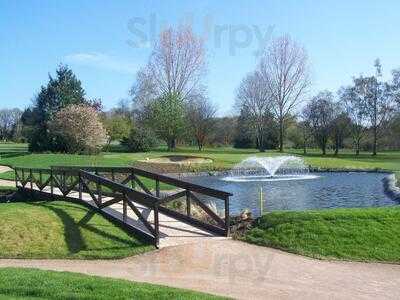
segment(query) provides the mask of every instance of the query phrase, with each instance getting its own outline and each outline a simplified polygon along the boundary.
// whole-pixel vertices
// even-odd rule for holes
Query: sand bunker
[[[164,156],[155,158],[147,158],[139,161],[142,162],[152,163],[159,164],[169,164],[182,165],[203,164],[208,164],[213,162],[213,160],[209,158],[192,156],[178,155],[172,155],[168,156]]]

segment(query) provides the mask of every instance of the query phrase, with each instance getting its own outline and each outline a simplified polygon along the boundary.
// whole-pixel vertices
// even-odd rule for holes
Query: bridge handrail
[[[157,173],[150,172],[145,170],[133,167],[103,167],[71,166],[52,166],[51,168],[54,170],[82,170],[98,172],[104,172],[127,173],[132,173],[168,184],[173,185],[177,187],[195,192],[219,199],[224,199],[228,197],[232,196],[232,194],[228,192],[212,188],[206,187],[196,184],[180,179],[165,175]]]
[[[170,216],[224,235],[229,235],[230,222],[229,207],[229,198],[232,194],[227,192],[203,186],[168,176],[132,167],[104,167],[82,166],[53,166],[50,168],[38,168],[14,167],[16,186],[26,189],[33,189],[38,188],[41,193],[47,186],[51,188],[51,196],[53,192],[57,187],[65,198],[69,193],[79,191],[79,196],[82,201],[82,185],[94,200],[97,198],[101,199],[101,195],[117,198],[126,196],[138,203],[155,210],[158,218],[158,210]],[[201,200],[195,193],[212,197],[216,199],[224,201],[225,214],[224,218],[220,216],[210,209],[208,205]],[[196,219],[191,212],[191,206],[194,204],[199,206],[217,225]],[[167,202],[186,197],[186,213],[173,210],[170,206],[165,206]],[[184,191],[177,191],[165,197],[160,197],[160,182],[175,186]],[[156,181],[156,185],[155,195],[141,180],[142,176]],[[115,177],[119,173],[125,175],[126,178],[121,182],[120,177],[116,182]],[[107,178],[102,173],[111,173],[111,179]],[[98,189],[93,189],[89,184],[95,184]],[[133,203],[128,199],[127,204],[131,206]],[[136,182],[140,190],[134,188]],[[101,190],[101,185],[109,189]],[[126,184],[132,183],[132,188]],[[85,183],[84,179],[89,183]]]

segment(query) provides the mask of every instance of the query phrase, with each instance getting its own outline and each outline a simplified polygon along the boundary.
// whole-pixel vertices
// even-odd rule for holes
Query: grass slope
[[[145,252],[154,249],[151,245],[118,227],[100,215],[81,205],[59,201],[53,202],[19,203],[6,203],[0,204],[0,258],[41,258],[108,259],[125,257]]]
[[[400,263],[400,235],[400,208],[394,207],[387,208],[339,209],[301,212],[274,212],[266,214],[259,220],[255,228],[251,229],[243,239],[248,242],[264,246],[272,247],[303,255],[319,258],[333,258],[349,260],[393,262]]]
[[[104,152],[98,155],[77,155],[50,153],[31,153],[27,152],[26,144],[0,144],[0,164],[15,166],[34,167],[45,168],[54,165],[124,166],[128,166],[142,159],[163,156],[161,155],[175,154],[204,156],[213,159],[214,163],[204,167],[210,170],[230,169],[237,163],[250,156],[269,156],[282,155],[279,152],[270,150],[264,153],[260,153],[255,149],[235,149],[230,147],[212,148],[206,148],[200,152],[195,147],[186,147],[180,148],[171,153],[162,148],[158,148],[153,151],[145,153],[109,152]],[[376,157],[367,152],[362,152],[358,157],[351,151],[347,150],[343,151],[337,156],[329,153],[323,157],[318,150],[310,150],[308,154],[304,155],[301,150],[289,149],[284,154],[288,154],[297,155],[303,157],[306,163],[315,167],[330,168],[386,169],[387,170],[400,171],[400,151],[388,151],[379,153]],[[10,172],[0,176],[4,178],[12,179],[14,173]]]
[[[104,278],[64,272],[43,271],[34,269],[0,268],[0,299],[56,299],[60,300],[75,299],[83,299],[87,300],[94,299],[102,299],[106,300],[113,299],[223,299],[223,298],[191,291],[143,283],[138,283],[122,280]]]

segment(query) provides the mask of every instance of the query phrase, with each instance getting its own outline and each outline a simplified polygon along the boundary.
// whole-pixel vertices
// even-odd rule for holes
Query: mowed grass
[[[0,270],[0,299],[58,299],[56,300],[83,299],[87,300],[94,299],[104,300],[117,299],[221,299],[226,299],[224,298],[192,291],[151,284],[131,282],[130,281],[113,279],[63,272],[45,271],[34,269],[5,268]]]
[[[72,165],[95,166],[130,166],[139,160],[173,154],[191,155],[208,157],[212,159],[214,163],[198,168],[202,170],[224,170],[229,169],[247,157],[254,156],[296,155],[304,158],[305,163],[314,167],[337,169],[382,169],[400,173],[400,151],[387,151],[381,152],[376,156],[372,156],[370,152],[363,152],[357,157],[352,150],[344,150],[336,157],[332,153],[322,156],[319,150],[311,149],[308,154],[304,155],[301,150],[295,149],[287,149],[283,154],[273,150],[262,153],[255,149],[235,149],[231,147],[226,147],[206,148],[200,152],[194,147],[182,147],[173,152],[169,152],[164,148],[160,147],[151,152],[141,153],[129,153],[120,148],[113,152],[103,152],[98,155],[76,155],[52,153],[28,153],[26,144],[0,144],[0,165],[7,165],[23,167],[42,168],[47,168],[54,165]],[[13,180],[14,176],[13,172],[9,172],[0,174],[0,178],[5,179]]]
[[[295,253],[316,258],[328,258],[363,261],[374,261],[400,263],[400,208],[396,207],[381,208],[339,209],[299,212],[273,212],[265,215],[257,221],[257,225],[246,234],[243,240],[254,244],[276,248]]]
[[[105,259],[120,258],[138,254],[155,249],[149,243],[127,232],[112,223],[99,214],[81,205],[60,201],[53,202],[15,203],[0,203],[0,258],[60,258],[83,259]]]

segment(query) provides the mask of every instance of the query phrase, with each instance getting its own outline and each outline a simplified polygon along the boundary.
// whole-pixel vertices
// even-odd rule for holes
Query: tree
[[[366,129],[365,125],[366,115],[364,96],[363,80],[353,79],[355,85],[348,87],[342,87],[338,92],[341,104],[342,104],[347,114],[351,121],[350,126],[354,144],[355,148],[356,155],[359,155],[360,151],[360,145],[361,141],[365,134]]]
[[[338,156],[339,150],[343,145],[344,138],[348,135],[350,126],[351,125],[351,121],[347,114],[343,109],[339,103],[335,103],[334,110],[334,116],[332,122],[331,130],[331,134],[334,144],[334,154]]]
[[[334,107],[333,96],[331,92],[327,91],[323,91],[318,94],[312,98],[311,102],[304,108],[304,115],[308,121],[311,127],[313,136],[315,140],[321,149],[324,156],[326,153],[326,149],[330,134],[331,127],[334,116]]]
[[[256,145],[254,141],[254,131],[251,124],[249,115],[245,109],[243,108],[241,111],[236,124],[236,128],[233,140],[234,148],[254,148]]]
[[[254,135],[256,136],[257,144],[260,152],[265,152],[265,145],[264,138],[266,129],[272,116],[271,111],[271,96],[266,88],[261,73],[256,71],[246,76],[243,80],[238,90],[236,98],[236,105],[239,107],[240,111],[246,111],[250,124],[254,131]]]
[[[129,136],[125,138],[123,138],[122,143],[123,145],[127,146],[128,149],[133,152],[146,152],[151,150],[151,148],[155,147],[157,144],[157,140],[155,137],[153,132],[147,128],[143,128],[133,127],[130,132]]]
[[[55,113],[55,117],[49,125],[52,134],[65,142],[63,151],[69,153],[94,153],[98,152],[108,139],[107,134],[100,120],[99,115],[95,108],[87,105],[79,104],[72,104]]]
[[[368,116],[369,122],[373,132],[373,151],[372,155],[377,155],[377,142],[379,131],[382,125],[387,119],[390,114],[393,110],[392,99],[389,95],[389,91],[390,89],[388,84],[379,81],[379,79],[382,75],[381,70],[381,65],[379,59],[376,59],[374,65],[376,71],[375,76],[368,77],[362,78],[364,82],[363,81],[362,85],[364,89],[364,94],[366,114]]]
[[[201,151],[205,143],[207,138],[212,134],[214,128],[215,122],[214,118],[216,113],[216,108],[208,99],[203,97],[199,97],[199,98],[191,100],[189,103],[187,111],[187,119],[194,136],[196,140],[199,151]]]
[[[58,145],[58,140],[50,135],[48,124],[53,120],[56,113],[67,106],[73,104],[82,104],[87,103],[85,96],[85,92],[81,85],[81,83],[67,66],[60,65],[56,71],[56,77],[49,76],[49,81],[46,86],[42,86],[39,93],[34,100],[34,105],[32,109],[26,111],[24,118],[26,125],[31,126],[29,141],[30,145],[29,146],[31,151],[58,151],[65,147],[62,145]]]
[[[287,130],[287,137],[289,141],[293,143],[293,147],[295,148],[299,148],[303,149],[303,153],[307,155],[307,149],[311,135],[311,131],[309,123],[304,117],[303,119],[288,127]]]
[[[218,117],[214,118],[214,129],[211,137],[210,137],[212,145],[225,145],[223,146],[231,145],[233,144],[233,140],[235,135],[235,131],[237,126],[237,117],[230,116],[226,116],[224,117]]]
[[[22,113],[21,109],[16,108],[14,109],[1,109],[0,112],[0,140],[8,140],[18,138],[18,135],[20,135],[21,128],[20,124]]]
[[[166,139],[169,149],[175,148],[175,140],[179,135],[181,131],[181,125],[183,118],[183,109],[187,102],[195,98],[203,97],[204,93],[204,87],[201,83],[205,70],[205,54],[203,42],[200,38],[195,35],[190,27],[181,27],[176,30],[169,28],[160,33],[160,37],[154,48],[146,67],[139,71],[137,75],[135,84],[131,90],[131,93],[136,111],[140,111],[141,118],[148,124],[152,124],[152,127],[161,138]],[[168,112],[161,111],[160,108],[166,108]],[[168,121],[173,121],[173,124],[169,124]],[[168,125],[168,129],[162,128]],[[154,126],[162,126],[157,128]]]
[[[390,91],[390,95],[393,101],[397,103],[400,108],[400,69],[394,69],[396,70],[392,70],[392,80],[390,84],[389,85]]]
[[[295,107],[303,98],[310,84],[309,75],[308,60],[307,55],[305,50],[287,36],[283,36],[272,41],[271,45],[263,56],[259,67],[266,87],[273,100],[272,109],[279,124],[279,150],[283,153],[283,145],[285,130],[285,120],[290,114]]]
[[[184,132],[186,120],[185,119],[185,106],[183,100],[179,95],[175,94],[169,94],[153,102],[150,107],[150,115],[148,119],[148,126],[154,130],[157,135],[167,143],[168,149],[170,151],[176,148],[175,147],[176,139]]]
[[[128,137],[130,133],[133,126],[132,121],[130,118],[125,115],[115,114],[116,113],[111,113],[111,114],[107,116],[107,114],[103,119],[103,123],[108,135],[108,137],[107,148],[111,143],[113,141],[120,141],[123,139]]]

